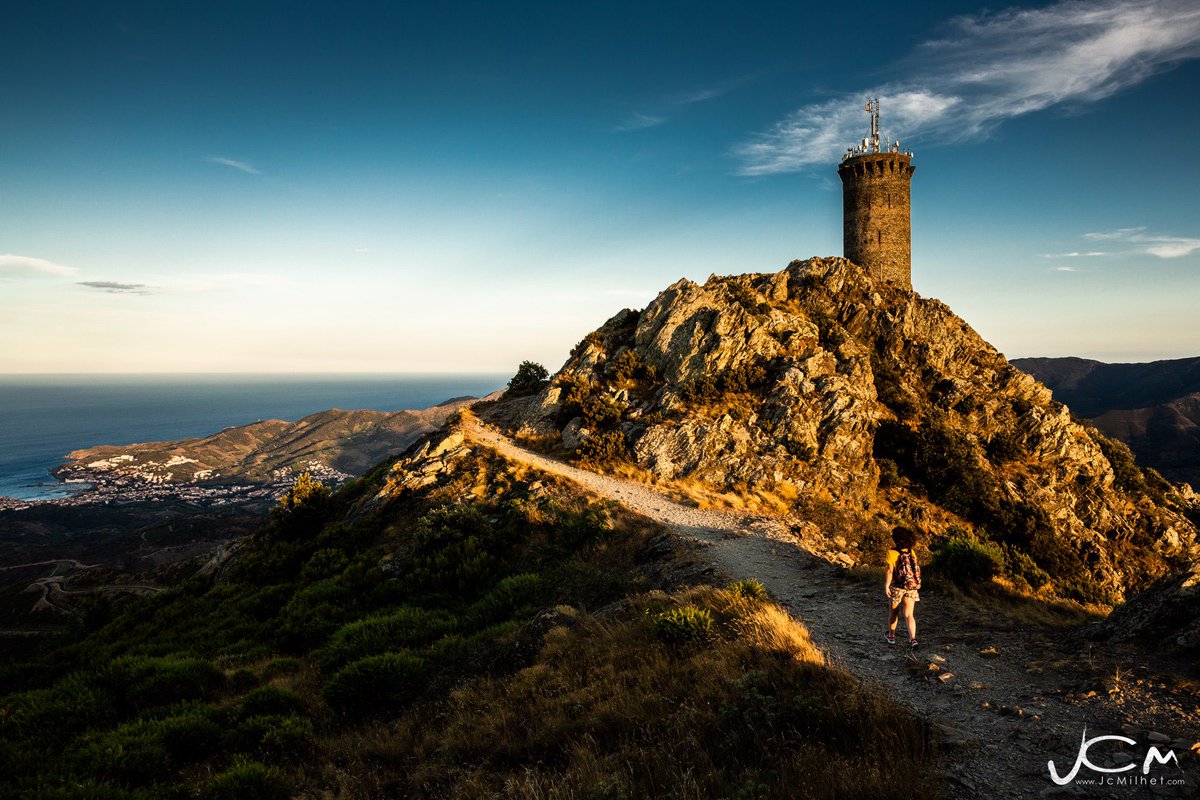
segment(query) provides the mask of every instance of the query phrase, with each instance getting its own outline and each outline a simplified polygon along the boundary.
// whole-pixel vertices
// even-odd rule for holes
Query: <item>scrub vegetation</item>
[[[780,797],[799,792],[816,797],[925,797],[933,790],[928,731],[907,711],[827,662],[801,625],[772,600],[756,580],[725,587],[695,584],[684,553],[654,524],[481,450],[445,466],[437,484],[416,490],[390,490],[386,465],[332,495],[306,483],[297,487],[227,565],[203,571],[158,596],[131,599],[106,618],[82,623],[31,657],[3,664],[0,733],[1,798],[484,798],[619,798]]]

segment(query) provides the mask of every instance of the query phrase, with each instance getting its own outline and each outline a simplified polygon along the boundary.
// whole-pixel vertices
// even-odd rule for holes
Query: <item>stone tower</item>
[[[911,238],[910,181],[915,168],[911,163],[912,154],[900,151],[898,141],[885,151],[880,147],[878,99],[866,104],[871,114],[871,134],[860,145],[848,150],[838,168],[843,187],[843,243],[844,257],[868,271],[873,278],[911,289]]]

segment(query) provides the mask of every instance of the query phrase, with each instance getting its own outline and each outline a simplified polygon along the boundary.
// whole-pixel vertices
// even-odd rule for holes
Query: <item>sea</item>
[[[295,420],[331,408],[388,411],[426,408],[460,396],[483,396],[504,387],[510,376],[498,374],[292,375],[0,375],[0,495],[23,499],[49,499],[80,490],[77,486],[60,484],[50,473],[73,450],[101,445],[123,445],[209,435],[230,427],[267,419]]]

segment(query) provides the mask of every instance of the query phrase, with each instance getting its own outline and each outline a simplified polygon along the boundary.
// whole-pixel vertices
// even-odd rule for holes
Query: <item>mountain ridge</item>
[[[362,474],[382,460],[403,450],[422,434],[436,429],[454,412],[477,398],[453,398],[426,409],[391,411],[329,409],[293,421],[263,420],[239,426],[231,426],[211,435],[178,440],[83,448],[70,453],[67,461],[52,472],[62,480],[102,482],[121,479],[148,484],[277,484],[304,470],[330,482],[339,483]]]
[[[661,292],[642,312],[623,310],[579,343],[559,372],[535,397],[479,406],[479,415],[525,440],[612,468],[639,471],[654,481],[699,484],[712,494],[757,495],[786,509],[825,500],[850,511],[864,530],[850,534],[842,552],[849,561],[860,561],[891,523],[916,524],[939,541],[965,536],[1001,546],[1007,572],[1033,589],[1048,586],[1082,599],[1120,599],[1197,554],[1196,528],[1186,516],[1190,501],[1143,472],[1114,470],[1111,441],[1076,423],[1046,387],[1011,364],[943,303],[879,281],[843,258],[817,258],[793,262],[781,272],[710,277],[703,285],[682,279]]]

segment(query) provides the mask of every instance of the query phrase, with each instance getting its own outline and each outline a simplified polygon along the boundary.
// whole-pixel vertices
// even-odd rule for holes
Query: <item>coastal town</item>
[[[64,489],[64,494],[40,499],[25,499],[0,496],[0,512],[25,510],[38,505],[50,505],[66,507],[161,501],[180,501],[202,506],[219,506],[236,503],[272,503],[289,488],[299,473],[306,472],[321,482],[336,488],[354,477],[313,459],[291,466],[283,466],[272,470],[269,480],[261,482],[222,482],[220,474],[212,470],[196,470],[188,477],[175,478],[171,470],[193,460],[179,455],[161,463],[151,460],[138,463],[133,455],[124,454],[84,464],[67,464],[54,470]]]

